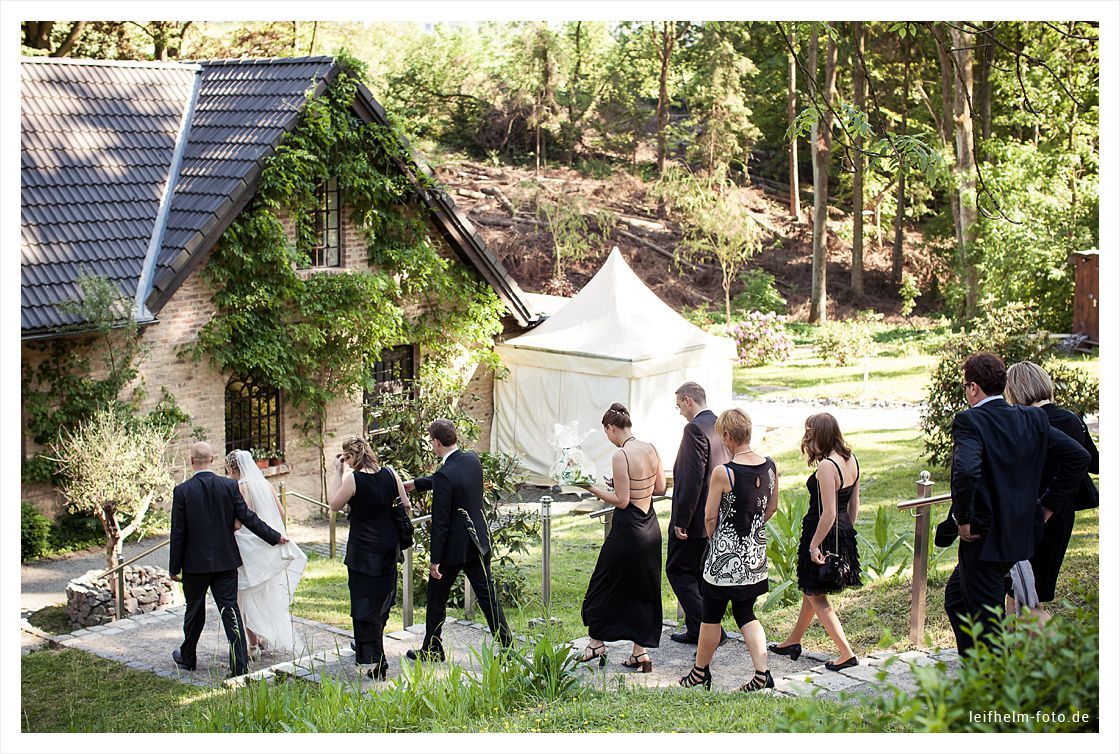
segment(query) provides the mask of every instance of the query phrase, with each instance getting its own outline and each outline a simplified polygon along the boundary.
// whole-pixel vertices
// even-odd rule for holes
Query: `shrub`
[[[64,511],[56,520],[51,530],[50,537],[51,554],[63,553],[86,549],[103,544],[105,535],[102,527],[98,519],[92,516]]]
[[[790,505],[780,505],[766,525],[768,570],[770,577],[769,589],[766,601],[762,606],[762,610],[768,610],[797,602],[799,598],[796,569],[801,533],[802,520],[808,510],[808,498],[807,493],[798,492]]]
[[[32,505],[25,501],[21,505],[21,561],[27,561],[42,557],[49,552],[50,546],[51,522]]]
[[[905,555],[912,551],[907,535],[896,535],[892,537],[890,533],[890,526],[893,515],[889,506],[883,505],[877,509],[872,538],[860,537],[860,543],[864,572],[873,580],[886,578],[898,572],[905,559]]]
[[[752,311],[742,320],[729,326],[728,333],[736,342],[737,352],[741,364],[750,367],[761,366],[771,362],[788,358],[792,351],[793,344],[783,327],[784,317],[773,312],[765,314],[758,311]]]
[[[1051,349],[1047,331],[1039,330],[1033,310],[1025,304],[1015,303],[989,310],[987,317],[976,322],[972,330],[951,335],[943,346],[942,355],[931,376],[920,424],[931,462],[947,468],[951,460],[952,443],[951,430],[953,417],[968,406],[960,386],[964,361],[972,352],[987,351],[999,355],[1007,365],[1026,360],[1041,364],[1055,379],[1054,403],[1083,415],[1097,411],[1099,406],[1099,382],[1081,371],[1048,357]]]
[[[901,301],[900,314],[904,317],[909,318],[915,308],[916,300],[921,294],[916,277],[909,273],[903,273],[901,285],[899,289],[899,293]]]
[[[850,320],[829,322],[819,328],[814,347],[815,354],[825,363],[837,366],[844,366],[871,354],[873,346],[870,324],[868,318],[859,318]]]
[[[740,276],[740,282],[743,286],[743,290],[732,299],[732,312],[749,312],[753,311],[782,313],[786,310],[787,302],[781,295],[775,286],[775,276],[758,269],[751,269]]]

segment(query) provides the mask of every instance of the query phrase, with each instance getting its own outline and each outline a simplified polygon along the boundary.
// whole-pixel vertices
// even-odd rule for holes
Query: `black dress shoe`
[[[193,671],[195,670],[196,666],[194,662],[188,663],[183,660],[180,649],[174,649],[172,653],[172,657],[175,663],[184,670]]]
[[[355,641],[351,641],[350,643],[350,647],[352,651],[357,651],[357,646]]]
[[[698,636],[694,635],[690,635],[687,631],[681,631],[683,632],[674,633],[669,636],[671,640],[678,643],[696,645],[698,642]]]
[[[834,663],[830,661],[826,662],[825,665],[826,669],[833,671],[839,671],[843,669],[853,667],[859,665],[858,657],[854,655],[850,658],[842,663]]]
[[[434,652],[431,650],[410,650],[406,651],[406,657],[411,660],[415,660],[427,662],[445,662],[445,657],[442,652]]]

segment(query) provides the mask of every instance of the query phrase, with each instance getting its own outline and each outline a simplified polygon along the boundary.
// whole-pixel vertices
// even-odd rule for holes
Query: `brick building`
[[[152,407],[165,386],[216,450],[277,445],[284,461],[264,471],[274,482],[284,479],[291,489],[318,497],[318,450],[299,436],[284,408],[284,394],[217,371],[180,353],[213,314],[212,292],[200,273],[222,234],[255,195],[263,163],[298,121],[304,102],[323,93],[341,68],[332,57],[164,63],[28,59],[22,62],[22,322],[24,373],[51,352],[40,347],[44,341],[62,338],[67,348],[84,348],[81,323],[58,304],[80,298],[79,277],[84,274],[105,278],[131,303],[146,349],[138,380],[145,390],[141,410]],[[536,321],[519,289],[444,191],[420,189],[445,255],[473,270],[506,304],[506,331],[519,331]],[[313,251],[309,275],[368,268],[367,247],[347,208],[341,205],[333,180],[323,185],[317,222],[322,244]],[[423,356],[413,344],[403,343],[382,353],[382,362],[368,366],[377,381],[398,382],[414,375]],[[467,388],[482,399],[470,405],[482,428],[479,447],[488,449],[494,385],[488,370],[478,369]],[[340,436],[362,431],[363,395],[338,400],[328,411],[328,431]],[[362,121],[388,125],[387,113],[361,85],[351,108]],[[50,514],[58,510],[57,494],[46,484],[24,484],[22,496]],[[189,431],[185,429],[172,450],[178,479],[185,475]],[[24,423],[24,459],[38,451]],[[281,216],[291,243],[295,242],[294,218]],[[292,506],[294,518],[308,517],[311,507]],[[400,166],[403,171],[429,171],[421,163]]]

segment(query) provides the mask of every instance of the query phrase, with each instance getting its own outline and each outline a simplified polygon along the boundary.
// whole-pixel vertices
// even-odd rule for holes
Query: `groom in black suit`
[[[692,645],[698,642],[702,603],[700,584],[703,562],[708,541],[705,520],[705,511],[712,470],[732,459],[715,430],[716,415],[707,408],[706,390],[695,382],[686,382],[675,391],[676,408],[687,421],[673,468],[673,490],[666,562],[666,575],[685,615],[685,631],[669,635],[671,640]]]
[[[512,635],[497,597],[491,574],[489,530],[483,512],[483,472],[477,453],[461,451],[457,445],[457,431],[453,422],[440,418],[429,426],[429,436],[433,451],[442,459],[442,466],[434,475],[404,482],[406,490],[433,490],[431,510],[430,578],[428,583],[425,637],[420,651],[409,650],[406,654],[411,659],[442,661],[445,657],[441,636],[446,616],[446,604],[454,581],[462,570],[474,590],[492,632],[505,647],[512,643]]]
[[[1005,595],[1004,578],[1014,563],[1030,558],[1052,511],[1061,509],[1086,473],[1090,457],[1080,444],[1051,426],[1043,409],[1009,404],[1001,397],[1007,380],[1003,361],[992,353],[976,353],[965,360],[963,388],[970,408],[955,415],[952,428],[953,444],[951,481],[952,503],[950,516],[959,533],[958,563],[945,588],[945,607],[961,654],[974,646],[974,638],[961,629],[968,617],[984,626],[980,639],[989,645],[998,627]],[[1039,494],[1043,469],[1051,465],[1058,470],[1041,498]]]
[[[191,448],[192,477],[174,488],[171,519],[169,570],[173,579],[181,580],[186,604],[184,623],[184,640],[180,648],[173,651],[173,660],[183,669],[194,670],[196,665],[196,646],[205,624],[205,596],[208,588],[219,610],[231,651],[231,677],[248,673],[248,665],[244,624],[237,604],[238,568],[242,563],[234,532],[238,521],[259,537],[273,545],[285,544],[288,540],[257,517],[244,501],[236,481],[215,475],[209,468],[213,462],[213,453],[209,443],[197,442]]]

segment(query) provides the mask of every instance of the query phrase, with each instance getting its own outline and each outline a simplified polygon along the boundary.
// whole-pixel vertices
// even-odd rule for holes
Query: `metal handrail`
[[[925,506],[951,501],[952,497],[951,493],[947,493],[925,498],[915,498],[898,504],[897,507],[900,510],[908,510]]]
[[[115,611],[117,620],[121,620],[124,616],[123,598],[124,590],[124,577],[123,568],[127,566],[165,546],[169,545],[170,538],[121,563],[114,567],[109,569],[98,575],[97,579],[105,578],[114,572],[117,574],[116,583],[116,601]]]
[[[929,555],[932,505],[952,501],[952,494],[931,495],[933,482],[928,471],[922,471],[916,481],[916,497],[898,504],[896,509],[908,511],[914,519],[915,525],[913,556],[909,634],[910,642],[919,646],[924,638],[924,629],[926,614],[926,596],[928,580]]]

